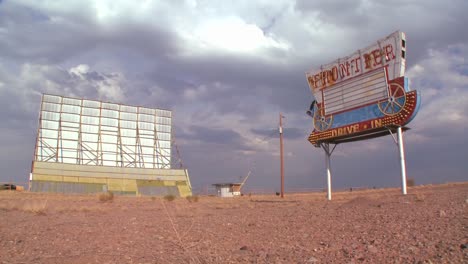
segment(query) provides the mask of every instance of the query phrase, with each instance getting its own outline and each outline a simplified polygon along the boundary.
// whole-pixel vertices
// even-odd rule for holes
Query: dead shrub
[[[19,210],[18,206],[11,202],[10,202],[6,201],[8,202],[2,203],[0,205],[0,210],[5,211],[12,211]]]
[[[191,202],[190,203],[194,202],[198,202],[199,201],[199,197],[195,195],[196,196],[188,196],[186,197],[187,201]]]
[[[171,194],[167,194],[169,195],[166,195],[162,198],[165,200],[170,202],[171,201],[175,200],[176,198],[176,196]]]
[[[109,191],[101,193],[98,196],[99,201],[104,202],[112,202],[114,198],[114,196],[113,192]]]
[[[406,181],[406,185],[409,187],[411,187],[415,186],[415,182],[414,178],[408,178]]]
[[[423,194],[419,193],[418,192],[415,196],[415,201],[418,202],[423,202],[425,198],[425,196]]]

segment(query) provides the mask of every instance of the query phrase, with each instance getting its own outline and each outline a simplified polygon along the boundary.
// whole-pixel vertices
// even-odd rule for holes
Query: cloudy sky
[[[305,77],[306,71],[352,53],[397,30],[405,31],[407,40],[407,75],[412,89],[421,92],[422,106],[405,137],[408,177],[414,178],[417,184],[437,183],[468,180],[468,36],[466,28],[468,24],[468,0],[438,1],[433,0],[395,1],[371,0],[327,1],[304,0],[252,1],[177,0],[172,1],[88,0],[0,0],[0,181],[26,182],[28,177],[33,156],[41,94],[47,93],[173,110],[176,139],[184,165],[188,168],[194,190],[203,190],[212,183],[238,180],[252,170],[246,188],[252,190],[279,190],[280,179],[278,125],[279,111],[284,114],[286,191],[326,188],[324,153],[306,140],[312,129],[312,121],[305,113],[312,99]],[[339,145],[332,157],[333,188],[343,188],[354,186],[399,187],[400,179],[398,149],[390,136],[366,141]]]

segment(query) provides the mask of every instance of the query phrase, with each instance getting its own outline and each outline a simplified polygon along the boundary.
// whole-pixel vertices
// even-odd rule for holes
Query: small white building
[[[218,198],[219,197],[229,197],[240,196],[241,194],[240,190],[242,185],[241,183],[221,183],[217,184],[213,184],[213,186],[215,186]]]

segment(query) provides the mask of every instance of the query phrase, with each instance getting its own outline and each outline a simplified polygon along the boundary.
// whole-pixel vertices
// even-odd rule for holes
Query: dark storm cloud
[[[341,0],[324,1],[320,1],[298,0],[295,7],[298,12],[311,13],[317,13],[320,20],[326,23],[336,24],[341,27],[346,27],[353,28],[366,25],[368,21],[366,17],[365,6],[365,1],[359,0],[339,1]]]
[[[0,103],[1,107],[0,116],[0,128],[7,129],[16,129],[19,131],[26,131],[34,128],[37,123],[36,120],[37,113],[34,112],[34,117],[32,117],[32,111],[38,111],[38,104],[30,104],[26,97],[34,97],[30,90],[22,89],[17,87],[20,76],[16,75],[10,75],[0,64]]]
[[[32,116],[30,112],[24,111],[23,107],[25,102],[21,100],[22,98],[12,91],[7,91],[3,92],[0,92],[0,103],[2,106],[2,111],[0,111],[0,128],[16,129],[19,131],[24,130],[34,130],[36,125],[37,125],[37,121],[34,120],[36,115]],[[37,111],[39,111],[39,107],[36,107]],[[38,106],[38,104],[33,105]]]
[[[290,111],[302,111],[305,107],[299,101],[307,105],[311,99],[303,97],[308,91],[307,83],[305,79],[304,68],[299,65],[281,65],[269,62],[260,58],[232,56],[227,55],[221,56],[212,55],[190,59],[178,60],[168,65],[160,65],[155,75],[150,77],[159,83],[161,79],[163,84],[167,83],[172,92],[179,97],[186,87],[195,87],[201,84],[219,82],[227,85],[231,89],[221,90],[212,89],[200,100],[215,101],[217,109],[220,113],[233,112],[240,112],[246,114],[252,113],[252,109],[242,107],[242,99],[252,95],[259,101],[265,101],[282,107]],[[255,100],[251,100],[251,104],[255,105]]]
[[[68,20],[68,23],[57,23],[53,21],[46,15],[39,11],[9,2],[0,10],[0,17],[4,17],[0,21],[0,26],[3,30],[3,34],[9,37],[0,38],[0,51],[3,56],[10,58],[34,60],[45,62],[55,62],[63,60],[64,57],[68,57],[72,53],[76,53],[90,48],[92,45],[89,40],[93,32],[88,29],[93,27],[86,18],[78,17],[74,20]],[[20,14],[19,18],[16,14]],[[77,38],[78,34],[81,38]]]
[[[313,13],[317,13],[322,26],[332,25],[339,29],[346,28],[348,35],[343,37],[343,41],[335,44],[329,48],[338,50],[342,49],[350,51],[365,47],[374,41],[396,30],[401,30],[407,33],[408,49],[408,67],[427,56],[427,48],[435,48],[453,43],[466,43],[468,39],[468,34],[463,34],[461,31],[468,22],[468,18],[465,14],[468,7],[468,2],[464,0],[456,0],[449,3],[437,1],[394,1],[390,3],[384,0],[372,1],[355,0],[351,1],[301,1],[296,1],[296,10],[309,16]],[[330,31],[330,36],[342,33]],[[348,55],[337,53],[337,57]]]
[[[49,17],[43,13],[33,8],[23,7],[19,8],[19,6],[14,3],[10,3],[3,5],[0,11],[1,16],[0,17],[0,25],[14,24],[18,25],[27,24],[33,21],[45,21],[49,20]]]
[[[54,66],[50,67],[46,66],[30,65],[27,64],[22,66],[20,75],[10,76],[11,72],[9,72],[4,69],[0,68],[0,103],[2,107],[0,114],[3,118],[0,127],[4,127],[15,128],[34,131],[37,124],[37,112],[39,108],[42,93],[47,93],[77,97],[100,98],[104,100],[115,99],[110,96],[112,95],[101,92],[102,87],[119,85],[119,77],[111,73],[103,73],[92,71],[80,73],[76,71],[68,71]],[[116,82],[113,84],[108,82]]]
[[[102,81],[104,80],[104,76],[95,71],[91,71],[93,72],[88,72],[83,75],[85,75],[87,79],[98,81]],[[112,74],[108,74],[109,78],[110,77],[114,76]],[[78,77],[77,75],[76,77]]]
[[[147,56],[152,56],[154,60],[172,53],[178,42],[173,34],[161,28],[145,26],[137,22],[123,20],[111,25],[100,24],[91,16],[92,12],[86,12],[67,14],[56,14],[51,18],[41,10],[25,7],[19,4],[9,2],[0,11],[0,26],[3,30],[4,37],[0,39],[0,54],[8,58],[24,59],[41,63],[59,63],[72,57],[87,53],[93,50],[123,48],[123,53],[119,55],[125,57],[125,53],[131,50],[137,50]]]
[[[308,93],[308,87],[303,73],[311,66],[300,62],[288,65],[275,64],[255,57],[231,56],[227,54],[217,55],[213,53],[209,55],[187,58],[172,58],[165,64],[158,64],[153,73],[148,71],[147,76],[172,91],[174,98],[180,98],[184,90],[188,87],[193,87],[203,83],[222,82],[232,87],[232,89],[221,91],[214,90],[198,100],[210,100],[214,102],[217,110],[220,114],[231,112],[238,112],[246,114],[254,112],[243,107],[237,98],[247,95],[254,95],[259,98],[265,99],[273,105],[278,105],[287,110],[296,112],[303,111],[312,98],[303,95]],[[368,33],[369,27],[363,28],[357,24],[352,24],[356,21],[339,21],[335,23],[349,23],[355,38],[354,42],[344,41],[331,48],[336,49],[337,57],[347,55],[339,52],[339,47],[344,44],[348,44],[347,48],[353,51],[369,44],[372,41],[383,36],[398,28],[389,27],[386,31],[381,30]],[[337,5],[331,4],[324,5],[306,4],[307,8],[322,8],[322,12],[330,18],[340,19],[342,13],[364,21],[366,15],[373,19],[377,19],[374,14],[379,13],[381,9],[372,10],[361,17],[350,11],[366,8],[372,8],[376,6],[361,6],[361,1],[355,1]],[[430,41],[416,38],[418,33],[409,28],[408,37],[410,47],[426,46]],[[413,48],[409,53],[408,65],[410,66],[415,63],[416,59],[423,58],[426,54],[425,49]],[[380,14],[378,23],[385,21],[391,21],[393,16],[399,16],[400,12],[394,7],[387,7],[386,13]],[[370,40],[357,42],[355,40],[363,37]],[[398,23],[411,25],[407,19]],[[435,7],[429,7],[430,11],[434,12]],[[334,12],[339,10],[339,14],[334,15]],[[454,23],[453,27],[461,28]],[[336,56],[328,59],[335,60]],[[298,3],[299,7],[304,3]],[[442,32],[448,32],[445,28]],[[449,11],[454,12],[450,7]]]
[[[190,140],[195,140],[203,142],[203,143],[220,145],[233,146],[241,150],[248,150],[251,148],[246,145],[245,141],[240,134],[235,131],[230,129],[202,127],[202,126],[193,125],[188,128],[188,132],[182,132],[178,134],[185,139]]]
[[[308,137],[308,135],[303,129],[291,127],[285,127],[287,128],[283,128],[283,134],[284,138],[289,139],[304,139]],[[262,136],[264,140],[267,140],[271,138],[279,138],[279,133],[278,129],[255,129],[255,128],[250,130],[257,135]]]
[[[23,57],[43,62],[47,61],[56,62],[73,55],[77,56],[83,53],[94,50],[98,53],[108,53],[110,58],[117,56],[127,61],[126,68],[139,68],[138,62],[152,58],[153,71],[144,70],[149,78],[165,89],[170,89],[170,101],[174,101],[181,97],[186,88],[208,82],[221,82],[236,88],[220,92],[213,92],[201,99],[217,101],[217,109],[220,114],[232,112],[252,113],[256,110],[238,106],[242,100],[235,101],[231,99],[251,94],[276,104],[282,105],[291,110],[298,110],[303,107],[296,102],[306,88],[306,84],[302,75],[304,69],[299,67],[294,68],[273,66],[267,61],[261,59],[221,54],[199,57],[189,60],[166,55],[177,54],[176,48],[180,45],[175,36],[170,33],[153,27],[149,29],[136,24],[118,23],[111,28],[103,28],[84,12],[80,15],[65,17],[65,23],[61,24],[52,23],[49,19],[35,21],[34,17],[26,17],[25,22],[29,21],[36,28],[25,35],[26,28],[21,26],[13,32],[13,28],[6,27],[10,32],[10,43],[0,42],[6,55],[12,57]],[[137,96],[151,93],[146,83],[139,89],[133,89],[133,93]],[[13,16],[17,10],[21,10],[21,6],[11,5],[8,15]],[[33,39],[35,43],[34,47],[18,45],[12,43],[30,43]],[[79,40],[74,36],[80,36]],[[135,61],[133,67],[131,61]]]

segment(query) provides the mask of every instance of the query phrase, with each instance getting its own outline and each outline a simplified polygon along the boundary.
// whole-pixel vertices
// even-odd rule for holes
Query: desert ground
[[[0,191],[0,263],[468,263],[468,182],[437,185],[409,187],[407,196],[403,196],[399,189],[362,190],[333,193],[332,201],[326,201],[326,193],[286,194],[284,199],[274,195],[246,195],[234,198],[222,198],[206,196],[198,196],[191,199],[179,198],[172,201],[158,197],[127,197],[115,196],[112,200],[102,201],[98,195],[71,195]]]

